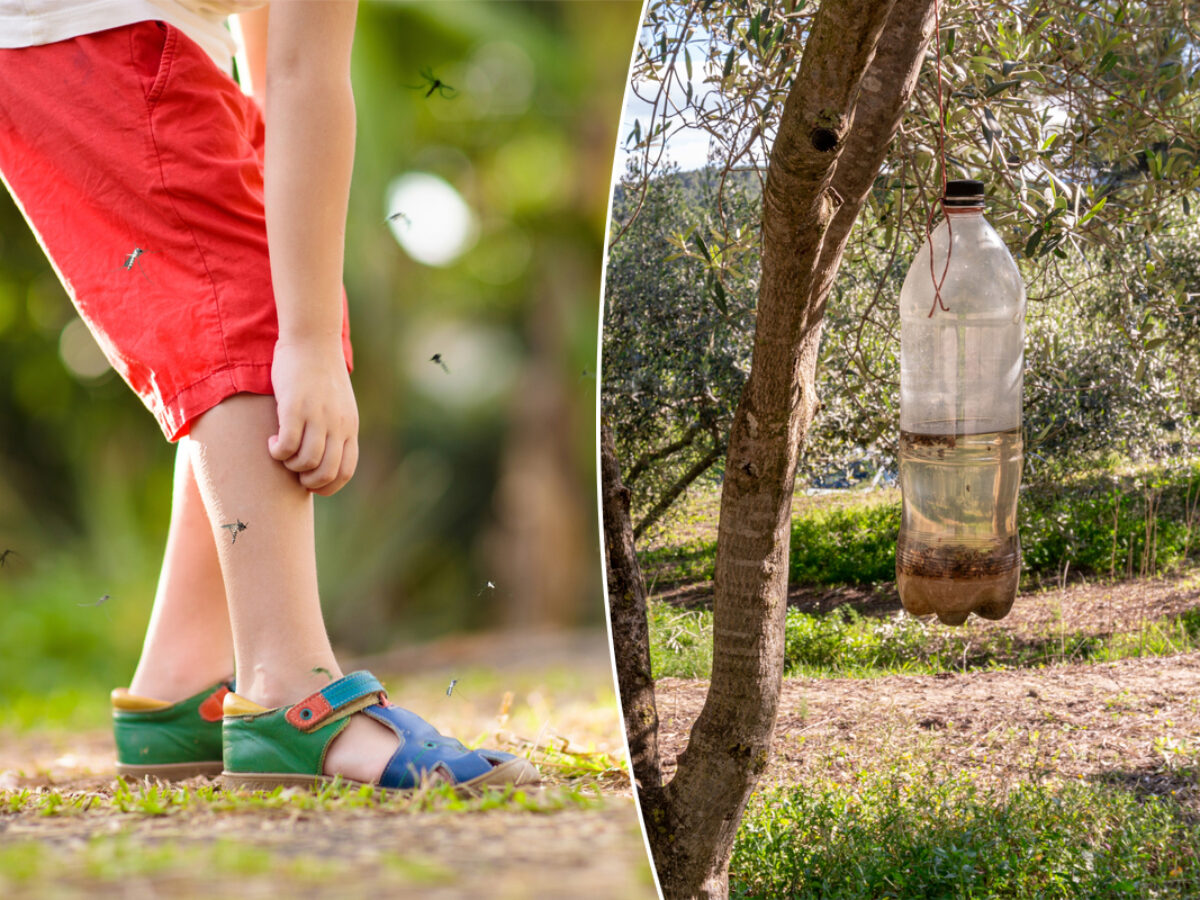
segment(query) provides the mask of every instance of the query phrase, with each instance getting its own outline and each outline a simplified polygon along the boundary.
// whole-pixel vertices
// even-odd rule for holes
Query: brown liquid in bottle
[[[971,612],[991,620],[1005,617],[1015,600],[1020,574],[1020,551],[1016,512],[1022,460],[1022,441],[1020,428],[1007,431],[962,435],[901,432],[899,469],[903,502],[901,526],[897,549],[897,584],[905,610],[919,616],[934,614],[946,625],[962,624]]]

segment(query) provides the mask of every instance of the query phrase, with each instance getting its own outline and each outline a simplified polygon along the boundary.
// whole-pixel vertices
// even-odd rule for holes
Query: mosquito
[[[495,586],[493,582],[488,581],[483,588],[480,589],[475,596],[478,597],[488,590],[495,590]]]
[[[435,76],[430,68],[426,67],[418,71],[425,83],[420,85],[406,85],[407,88],[414,90],[424,90],[428,86],[424,96],[427,100],[436,92],[441,98],[452,99],[457,96],[458,90]]]
[[[581,382],[586,379],[595,379],[596,375],[588,370],[589,369],[584,368],[581,372],[579,379],[580,383]]]
[[[247,529],[248,525],[239,519],[232,523],[220,525],[222,528],[230,530],[231,534],[231,543],[235,544],[238,533]]]
[[[131,252],[125,256],[120,268],[126,271],[131,271],[136,264],[140,273],[150,282],[150,279],[139,260],[142,255],[155,252],[155,251],[146,250],[136,246]]]
[[[389,222],[392,221],[399,220],[405,223],[408,227],[412,227],[412,220],[404,211],[398,211],[387,216],[385,220]]]
[[[92,603],[80,603],[76,606],[83,607],[96,607],[100,606],[110,599],[110,594],[105,594],[98,600]]]
[[[7,559],[9,556],[17,552],[11,549],[10,549],[6,549],[0,552],[0,567],[4,567],[6,565]]]
[[[446,374],[450,374],[450,372],[440,353],[435,353],[430,359],[430,361],[440,366]]]
[[[451,697],[455,688],[460,680],[452,678],[446,690],[446,696]],[[462,698],[461,690],[458,695]]]

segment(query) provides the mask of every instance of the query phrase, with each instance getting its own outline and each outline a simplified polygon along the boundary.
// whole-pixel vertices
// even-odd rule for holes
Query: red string
[[[942,67],[940,47],[940,19],[939,0],[934,1],[935,22],[935,32],[934,36],[936,52],[938,98],[939,156],[941,169],[942,193],[939,203],[945,216],[948,230],[948,243],[946,260],[940,281],[936,276],[934,266],[934,257],[932,239],[932,223],[938,205],[931,205],[926,224],[927,245],[929,249],[930,275],[934,288],[934,302],[927,317],[932,317],[939,306],[944,311],[950,312],[941,298],[941,288],[947,275],[952,247],[952,227],[949,215],[946,211],[944,201],[947,181],[945,155],[945,138],[942,81]]]

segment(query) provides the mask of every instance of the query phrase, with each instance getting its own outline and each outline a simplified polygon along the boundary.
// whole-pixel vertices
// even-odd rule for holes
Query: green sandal
[[[172,781],[200,775],[215,777],[222,772],[222,718],[223,702],[231,687],[231,683],[222,683],[175,703],[134,695],[124,688],[112,690],[113,725],[117,754],[116,768],[119,775],[138,779],[149,777]]]
[[[358,671],[333,682],[320,691],[291,706],[267,709],[231,692],[224,697],[224,785],[231,788],[270,789],[280,786],[312,787],[332,782],[334,778],[322,774],[327,750],[355,713],[362,713],[393,730],[400,742],[375,786],[386,791],[405,791],[430,783],[447,783],[468,794],[484,787],[533,784],[541,780],[536,768],[526,759],[492,750],[470,750],[456,740],[443,736],[416,714],[390,704],[382,684],[369,672]],[[350,779],[342,779],[345,783],[360,784]]]

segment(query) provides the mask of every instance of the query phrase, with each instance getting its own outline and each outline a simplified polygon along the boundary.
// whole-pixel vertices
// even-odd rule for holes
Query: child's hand
[[[279,429],[268,441],[269,454],[299,476],[300,483],[310,491],[327,496],[337,492],[354,474],[358,457],[358,412],[339,338],[335,340],[315,339],[310,342],[277,342],[272,369],[272,383],[275,391]]]

